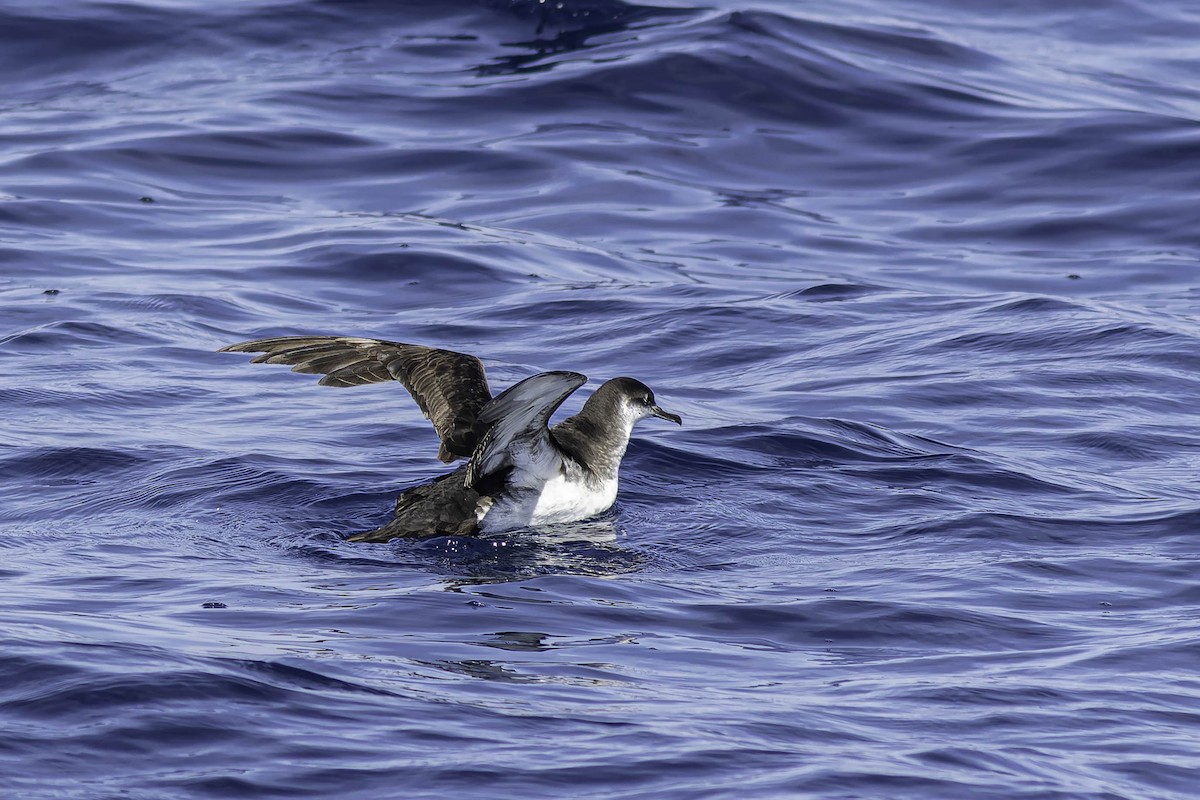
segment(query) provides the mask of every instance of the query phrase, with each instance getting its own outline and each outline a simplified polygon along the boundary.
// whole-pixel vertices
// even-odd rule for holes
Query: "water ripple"
[[[91,4],[60,8],[19,0],[0,9],[6,84],[0,200],[0,576],[4,577],[0,769],[19,797],[387,797],[589,797],[1190,798],[1200,770],[1196,742],[1197,374],[1194,216],[1200,101],[1192,75],[1200,20],[1178,0],[979,10],[928,0],[897,7],[859,0],[830,9],[775,0],[710,4],[505,0]],[[434,432],[397,385],[333,391],[284,370],[254,369],[214,351],[240,338],[337,332],[433,344],[481,355],[496,389],[543,369],[580,369],[592,378],[569,408],[608,376],[640,376],[685,426],[640,426],[625,458],[617,506],[595,521],[498,535],[357,546],[345,535],[381,524],[397,490],[439,473]]]

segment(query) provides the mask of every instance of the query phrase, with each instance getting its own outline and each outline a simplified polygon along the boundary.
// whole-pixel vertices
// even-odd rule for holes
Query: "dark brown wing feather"
[[[439,458],[446,462],[471,455],[485,427],[478,423],[478,414],[491,397],[482,363],[476,357],[456,352],[403,343],[356,337],[319,336],[292,336],[247,341],[221,348],[221,352],[258,352],[252,363],[289,364],[295,372],[324,375],[319,384],[343,387],[395,380],[405,386],[427,418],[431,421],[441,440]]]

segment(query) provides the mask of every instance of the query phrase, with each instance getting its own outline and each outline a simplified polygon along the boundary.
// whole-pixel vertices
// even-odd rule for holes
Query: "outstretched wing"
[[[537,374],[514,384],[488,403],[479,414],[479,422],[488,427],[468,466],[466,484],[469,488],[485,477],[514,464],[513,456],[516,451],[533,458],[560,458],[557,447],[550,445],[547,424],[550,417],[566,398],[587,381],[586,376],[575,372],[555,371]]]
[[[294,372],[324,375],[319,384],[341,387],[396,380],[408,390],[426,417],[430,419],[441,441],[438,458],[446,462],[471,455],[489,423],[480,423],[479,414],[492,398],[482,363],[474,356],[416,345],[367,338],[328,336],[291,336],[246,341],[221,348],[221,352],[258,352],[252,363],[292,364]]]

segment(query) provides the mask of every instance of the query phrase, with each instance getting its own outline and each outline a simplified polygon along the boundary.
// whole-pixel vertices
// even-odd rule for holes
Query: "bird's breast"
[[[555,522],[568,522],[588,518],[606,510],[614,503],[617,492],[617,480],[601,481],[572,480],[565,476],[559,475],[549,480],[542,488],[535,505],[531,524],[549,524]]]
[[[480,519],[481,528],[489,532],[506,530],[520,527],[572,522],[590,518],[608,509],[615,500],[617,492],[617,479],[602,481],[572,480],[566,476],[558,475],[549,479],[540,488],[526,488],[508,492],[498,497]]]

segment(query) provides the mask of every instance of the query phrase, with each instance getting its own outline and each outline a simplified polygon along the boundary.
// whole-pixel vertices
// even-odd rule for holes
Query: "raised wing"
[[[470,488],[485,477],[514,464],[513,456],[517,451],[532,458],[561,459],[557,447],[551,446],[547,424],[551,416],[567,397],[587,381],[586,376],[575,372],[555,371],[537,374],[514,384],[488,403],[478,415],[479,422],[488,427],[468,466],[465,484]],[[519,464],[525,468],[532,468],[533,464]]]
[[[472,455],[488,424],[480,422],[479,415],[492,398],[482,363],[476,357],[451,351],[371,338],[327,336],[290,336],[247,341],[221,348],[220,352],[258,352],[252,363],[289,364],[298,373],[321,374],[320,384],[341,387],[396,380],[408,390],[426,417],[430,419],[441,441],[438,457],[445,462]]]

